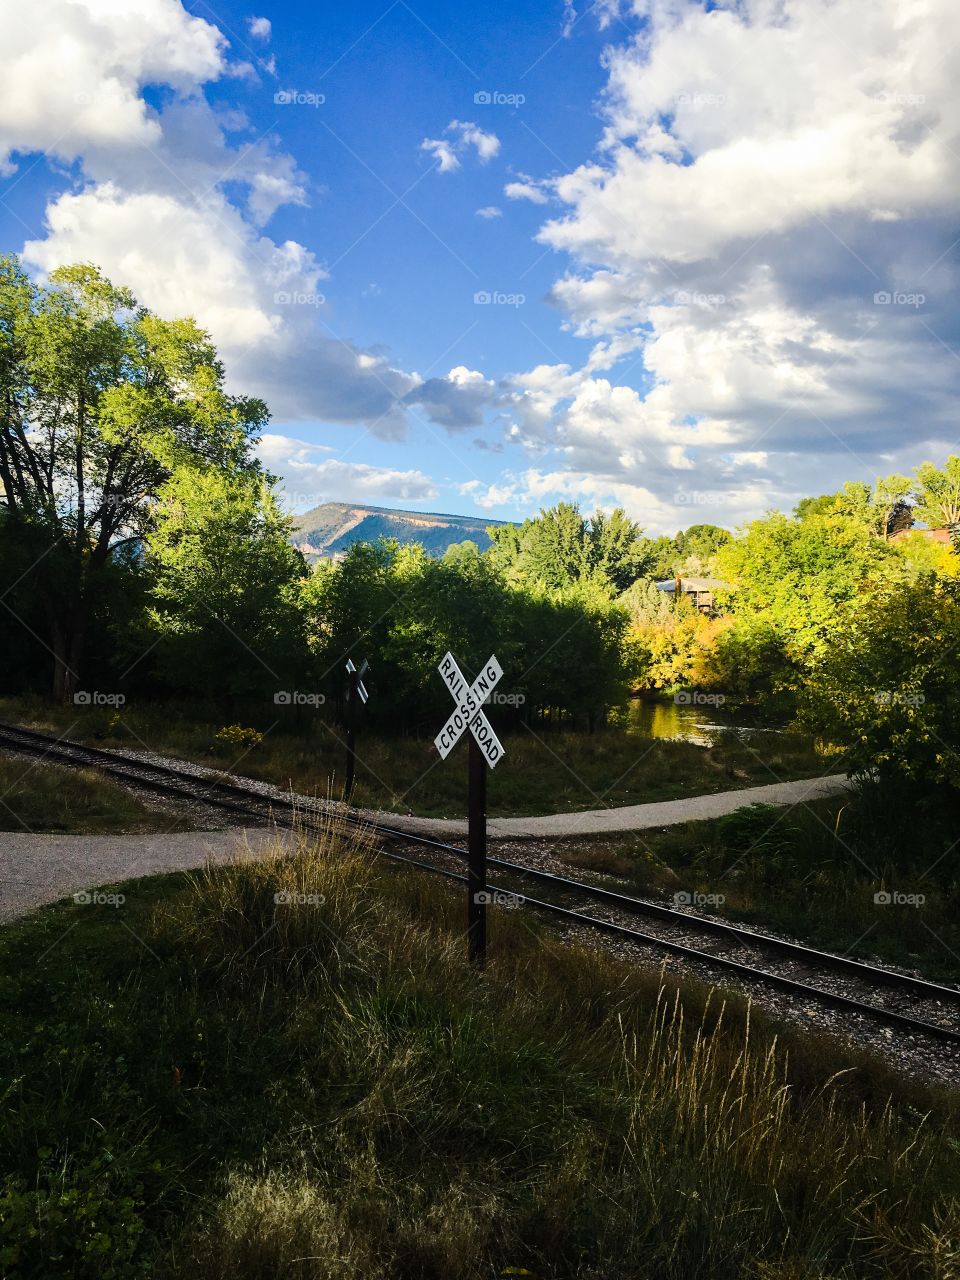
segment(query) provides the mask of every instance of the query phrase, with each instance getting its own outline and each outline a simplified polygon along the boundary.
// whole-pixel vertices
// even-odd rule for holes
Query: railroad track
[[[522,896],[523,905],[578,927],[591,929],[756,982],[860,1016],[877,1020],[906,1032],[960,1045],[960,989],[812,948],[734,924],[675,909],[507,859],[489,857],[488,868],[506,878],[503,884],[490,884],[491,892]],[[263,791],[211,771],[200,774],[171,764],[145,760],[0,722],[0,748],[75,767],[93,767],[127,785],[208,804],[248,819],[269,820],[286,827],[331,816],[334,807],[321,801]],[[394,862],[465,883],[466,876],[453,868],[468,857],[464,848],[382,823],[368,821],[338,805],[336,814],[347,823],[373,829],[383,842],[382,855]],[[658,932],[649,933],[630,923],[637,916],[657,922]],[[604,905],[604,916],[589,914],[579,905],[584,899]],[[772,970],[749,961],[764,956],[776,958],[780,967]],[[417,859],[397,852],[396,846],[415,846],[423,855]],[[531,883],[545,888],[551,897],[532,897],[526,891]]]

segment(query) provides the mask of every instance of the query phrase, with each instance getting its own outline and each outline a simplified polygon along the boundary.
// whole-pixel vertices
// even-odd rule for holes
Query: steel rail
[[[86,763],[78,755],[95,759],[103,771],[130,783],[251,816],[263,817],[262,809],[286,809],[291,827],[302,813],[339,818],[393,840],[405,841],[465,860],[466,849],[362,817],[345,810],[334,811],[325,803],[265,795],[254,788],[153,762],[0,722],[0,744],[76,765]],[[960,1002],[960,990],[923,980],[700,916],[693,915],[507,860],[490,856],[487,863],[511,875],[538,880],[565,892],[593,898],[636,914],[645,914],[690,929],[721,935],[727,940],[776,951],[808,965],[845,972],[876,986],[897,987],[919,997]],[[523,895],[524,905],[647,946],[715,967],[844,1009],[959,1044],[960,1032],[756,967],[549,902]],[[464,882],[467,876],[383,849],[388,860]],[[490,885],[490,892],[511,894],[510,890]],[[235,800],[209,794],[213,790],[233,796]],[[146,771],[176,782],[142,776]]]

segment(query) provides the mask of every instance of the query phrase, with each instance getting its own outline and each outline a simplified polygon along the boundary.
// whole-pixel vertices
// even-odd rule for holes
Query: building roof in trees
[[[898,542],[914,534],[918,534],[934,542],[944,545],[951,546],[950,530],[945,527],[932,529],[914,527],[901,530],[892,535],[890,541]]]
[[[719,579],[706,577],[682,577],[678,579],[672,578],[657,582],[656,585],[659,590],[667,592],[675,592],[679,580],[681,591],[693,593],[708,592],[731,589],[731,584]]]

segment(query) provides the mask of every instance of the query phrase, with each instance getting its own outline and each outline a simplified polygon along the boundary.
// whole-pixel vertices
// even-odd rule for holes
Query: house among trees
[[[951,546],[953,541],[950,527],[930,528],[907,527],[896,532],[891,536],[890,541],[896,543],[902,541],[907,537],[914,534],[918,534],[931,541],[941,545]]]
[[[680,592],[692,598],[693,602],[699,611],[712,614],[714,606],[714,592],[731,589],[731,584],[716,578],[702,577],[679,577],[656,582],[656,586],[658,590],[668,593]]]

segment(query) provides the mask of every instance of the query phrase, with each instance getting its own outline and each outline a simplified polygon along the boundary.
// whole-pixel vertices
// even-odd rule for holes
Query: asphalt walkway
[[[492,838],[507,839],[579,837],[608,833],[626,832],[670,826],[688,821],[715,818],[754,803],[786,806],[840,793],[850,784],[844,774],[758,786],[666,801],[540,816],[488,819],[488,832]],[[465,837],[467,830],[466,819],[451,820],[377,815],[363,811],[365,817],[377,818],[397,828],[446,838]]]
[[[0,921],[12,919],[39,906],[100,885],[201,866],[208,861],[226,861],[242,848],[253,858],[279,833],[263,828],[232,828],[220,831],[117,835],[53,835],[0,832]],[[626,807],[532,817],[490,819],[488,828],[491,838],[505,839],[577,837],[658,828],[691,820],[714,818],[755,802],[786,806],[838,793],[848,785],[843,774]],[[364,812],[364,816],[401,829],[447,839],[464,838],[467,821],[404,817]]]

